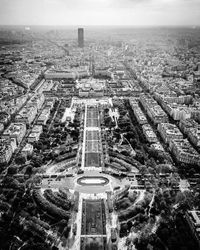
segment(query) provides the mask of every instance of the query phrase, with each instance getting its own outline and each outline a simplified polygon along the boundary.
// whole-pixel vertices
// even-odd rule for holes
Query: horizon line
[[[90,24],[86,25],[72,24],[0,24],[0,26],[26,26],[24,27],[31,26],[57,26],[64,27],[62,26],[75,27],[110,27],[145,27],[200,27],[200,24],[196,25],[197,24],[180,25],[182,24],[163,24],[159,25],[155,24],[143,24],[139,25],[133,24],[107,24],[109,25],[101,24]]]

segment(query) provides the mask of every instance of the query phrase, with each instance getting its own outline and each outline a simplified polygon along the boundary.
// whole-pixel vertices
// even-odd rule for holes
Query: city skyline
[[[144,249],[171,250],[200,250],[200,77],[200,28],[175,26],[171,27],[89,26],[81,25],[77,27],[62,24],[64,26],[46,26],[18,25],[0,27],[0,218],[0,250],[45,250],[140,250]],[[134,4],[126,0],[127,6]],[[82,12],[87,7],[82,5]],[[20,5],[21,12],[26,13]],[[156,0],[148,0],[152,3]]]
[[[0,0],[1,7],[0,12],[0,25],[87,25],[120,25],[149,26],[165,25],[184,26],[196,26],[200,25],[200,1],[196,0],[144,0],[140,1],[136,0],[124,0],[126,1],[118,0],[81,0],[70,1],[58,0],[44,0],[40,1],[26,0]]]

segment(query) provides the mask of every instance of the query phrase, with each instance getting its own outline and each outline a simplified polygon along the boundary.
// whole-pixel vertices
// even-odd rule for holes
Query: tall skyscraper
[[[84,46],[84,29],[82,28],[78,28],[78,47],[83,48]]]

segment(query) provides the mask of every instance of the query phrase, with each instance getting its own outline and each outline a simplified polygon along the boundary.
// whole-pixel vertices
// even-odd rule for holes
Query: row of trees
[[[111,157],[116,158],[125,162],[128,164],[137,168],[138,167],[142,165],[136,160],[132,157],[130,156],[126,156],[117,152],[116,152],[112,150],[110,148],[108,152]]]
[[[115,208],[115,210],[119,211],[122,210],[122,211],[126,209],[132,205],[134,203],[138,196],[138,192],[135,191],[131,192],[129,190],[128,195],[126,194],[125,196],[121,197],[120,198],[115,200],[114,204]]]
[[[64,219],[68,220],[70,216],[70,213],[65,211],[57,206],[51,203],[44,198],[39,190],[34,190],[33,192],[33,196],[35,201],[40,208],[45,211],[54,217],[61,218],[59,219]]]
[[[139,213],[140,213],[144,214],[147,207],[152,199],[152,196],[154,196],[150,193],[146,193],[144,199],[143,199],[135,204],[132,204],[131,206],[124,210],[120,212],[118,217],[120,222],[128,220],[132,218]]]
[[[0,219],[0,243],[1,249],[17,249],[23,247],[20,249],[32,249],[33,241],[36,246],[39,246],[38,249],[50,249],[49,245],[52,241],[50,236],[46,238],[46,231],[50,228],[49,224],[43,221],[37,217],[37,208],[32,199],[30,189],[21,188],[13,188],[8,186],[7,184],[7,188],[0,188],[0,204],[3,204],[0,207],[1,216]],[[25,182],[22,177],[19,183],[21,182]]]
[[[64,198],[63,200],[62,196],[57,192],[54,192],[50,189],[46,189],[44,192],[44,196],[48,201],[61,208],[68,211],[71,207],[71,205],[72,205],[70,200]]]

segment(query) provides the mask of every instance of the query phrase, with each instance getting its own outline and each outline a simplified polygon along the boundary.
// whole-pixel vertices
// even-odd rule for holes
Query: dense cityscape
[[[0,201],[0,250],[137,250],[200,250],[200,29],[196,27],[156,27],[152,28],[114,27],[88,27],[12,26],[1,26],[0,31]]]

